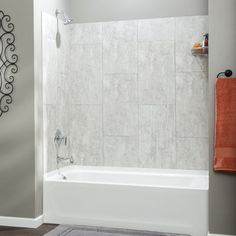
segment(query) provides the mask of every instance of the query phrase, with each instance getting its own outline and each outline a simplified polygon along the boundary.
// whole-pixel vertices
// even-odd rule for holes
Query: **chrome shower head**
[[[65,17],[64,24],[65,25],[66,25],[70,24],[73,20],[73,19],[69,17]]]
[[[63,11],[59,11],[57,8],[55,13],[57,18],[58,18],[58,15],[62,15],[64,25],[66,25],[70,24],[73,20],[73,19],[66,15]]]

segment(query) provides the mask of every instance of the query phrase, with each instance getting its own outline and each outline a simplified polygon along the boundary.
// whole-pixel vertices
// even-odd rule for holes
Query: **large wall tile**
[[[80,45],[75,47],[71,49],[71,59],[73,63],[70,68],[70,73],[69,73],[71,89],[72,104],[101,104],[102,100],[102,49],[100,44],[96,44],[94,45]]]
[[[137,41],[137,26],[138,22],[136,21],[120,21],[116,22],[109,22],[103,23],[103,40],[106,41],[112,41],[116,40],[125,41]]]
[[[138,138],[136,137],[104,137],[104,165],[109,166],[130,167],[137,167],[138,159]]]
[[[69,68],[70,61],[69,63],[70,53],[70,48],[66,45],[62,44],[58,50],[57,48],[57,69],[58,80],[60,80],[60,77],[63,76],[67,76],[69,71],[68,72]],[[60,81],[57,82],[60,83]]]
[[[56,109],[55,105],[44,105],[44,150],[44,160],[46,160],[46,170],[49,171],[54,170],[56,167],[56,152],[54,142],[54,137],[56,129]]]
[[[203,40],[202,35],[208,32],[208,16],[187,16],[185,17],[177,17],[176,20],[176,41],[182,41],[188,44],[187,46],[192,46],[193,43],[197,41],[201,42]]]
[[[174,105],[144,105],[140,107],[140,113],[139,118],[140,122],[139,137],[139,146],[140,150],[139,157],[139,163],[140,167],[174,168],[176,167],[175,144],[175,109]]]
[[[141,41],[145,41],[170,40],[174,40],[175,34],[174,35],[175,29],[175,18],[162,18],[158,19],[140,20],[139,19],[138,28],[138,40]]]
[[[104,41],[103,44],[103,67],[104,73],[137,73],[137,42],[130,41],[126,42],[122,41]]]
[[[77,164],[97,166],[98,165],[103,165],[102,146],[103,148],[102,125],[102,107],[99,105],[74,105],[72,108],[72,113],[70,129],[72,149],[72,154],[75,158]]]
[[[208,16],[192,16],[190,17],[177,17],[176,20],[176,68],[177,72],[184,72],[203,71],[207,71],[208,64],[207,57],[196,57],[191,54],[191,50],[193,43],[198,42],[203,42],[203,35],[208,32]]]
[[[104,104],[103,109],[103,119],[104,134],[110,136],[108,135],[121,136],[133,136],[137,134],[138,132],[138,106],[137,104],[129,103],[107,103],[109,104]]]
[[[64,135],[69,136],[69,130],[71,119],[71,105],[68,99],[68,90],[63,90],[66,89],[62,87],[58,87],[58,98],[56,106],[57,124],[56,122],[57,128],[58,129],[59,129],[62,131]]]
[[[209,152],[208,139],[206,138],[178,138],[177,141],[177,168],[182,169],[204,170],[208,169],[209,156]]]
[[[207,73],[203,72],[196,72],[194,73],[177,73],[176,80],[176,110],[177,132],[177,137],[208,137],[208,84]]]
[[[208,58],[205,56],[193,56],[191,52],[191,47],[190,47],[187,49],[180,49],[185,46],[179,46],[180,48],[176,50],[182,51],[181,50],[184,52],[176,52],[176,70],[178,73],[185,72],[198,72],[205,71],[205,73],[208,69]]]
[[[153,168],[157,166],[160,168],[161,166],[161,162],[160,157],[157,157],[157,141],[156,126],[153,109],[153,106],[149,105],[150,106],[145,105],[147,106],[140,106],[139,111],[139,120],[140,124],[139,131],[139,166],[142,167],[148,167]]]
[[[104,75],[103,80],[103,102],[106,103],[115,103],[119,102],[130,103],[137,103],[137,97],[138,99],[137,92],[137,75],[135,74],[113,74],[109,75]]]
[[[174,54],[174,41],[159,41],[157,42],[143,43],[139,43],[139,59],[138,69],[139,89],[140,97],[139,99],[141,104],[175,104],[175,77]]]
[[[57,67],[58,51],[56,46],[56,42],[54,40],[50,40],[44,37],[43,42],[43,85],[44,89],[43,93],[44,97],[44,104],[56,104],[57,92],[57,75],[58,75],[57,71]]]
[[[71,45],[72,47],[79,44],[93,44],[102,43],[102,23],[86,23],[82,24],[73,24],[70,26],[71,34]]]
[[[42,12],[42,30],[43,40],[45,39],[54,40],[56,39],[57,27],[57,22],[56,17],[44,12]]]

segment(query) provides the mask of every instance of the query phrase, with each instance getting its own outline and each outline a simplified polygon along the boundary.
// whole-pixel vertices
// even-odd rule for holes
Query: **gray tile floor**
[[[129,230],[117,229],[107,228],[95,227],[75,226],[68,226],[60,225],[53,230],[43,236],[189,236],[189,235],[162,233],[146,231]]]

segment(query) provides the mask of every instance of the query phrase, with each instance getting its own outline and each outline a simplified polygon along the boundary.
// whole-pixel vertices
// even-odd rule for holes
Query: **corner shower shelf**
[[[208,47],[203,47],[199,48],[192,48],[191,51],[192,55],[197,56],[207,56],[208,54]]]

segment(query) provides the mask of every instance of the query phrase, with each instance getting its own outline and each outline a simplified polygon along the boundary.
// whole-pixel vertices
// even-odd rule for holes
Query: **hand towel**
[[[236,78],[220,78],[216,80],[215,89],[215,142],[214,165],[214,171],[235,172],[236,174]]]

